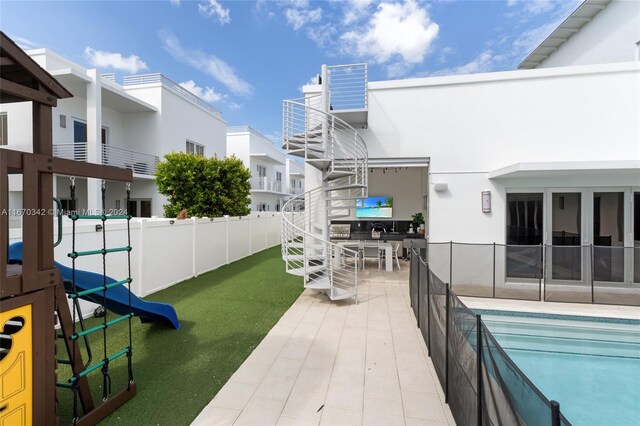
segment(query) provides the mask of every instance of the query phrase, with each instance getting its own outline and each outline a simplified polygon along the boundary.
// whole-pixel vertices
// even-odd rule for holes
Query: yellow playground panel
[[[26,305],[4,312],[0,312],[0,426],[30,425],[32,421],[33,397],[33,383],[32,376],[33,370],[32,313],[32,305]]]

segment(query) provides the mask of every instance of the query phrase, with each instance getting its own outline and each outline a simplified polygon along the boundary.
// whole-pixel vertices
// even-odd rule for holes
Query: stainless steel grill
[[[329,235],[330,239],[350,239],[351,235],[350,234],[350,224],[332,224],[329,228]]]

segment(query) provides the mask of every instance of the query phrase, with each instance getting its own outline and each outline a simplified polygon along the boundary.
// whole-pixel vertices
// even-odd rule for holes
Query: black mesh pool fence
[[[414,249],[411,254],[410,271],[410,298],[419,328],[427,345],[428,352],[454,418],[458,425],[523,425],[536,426],[549,425],[572,425],[562,414],[558,403],[547,399],[509,357],[482,321],[480,316],[469,309],[450,288],[450,283],[443,282],[427,263]]]
[[[447,283],[452,290],[459,296],[557,302],[610,304],[617,305],[640,306],[640,247],[585,245],[544,245],[484,244],[449,242],[428,242],[426,250],[426,259],[432,272]]]

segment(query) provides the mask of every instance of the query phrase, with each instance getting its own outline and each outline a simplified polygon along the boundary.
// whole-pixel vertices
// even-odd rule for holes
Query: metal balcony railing
[[[302,188],[291,188],[290,186],[289,190],[289,194],[294,195],[298,195],[303,193],[304,191],[304,189]]]
[[[160,84],[190,102],[200,107],[209,112],[218,118],[223,119],[222,113],[217,109],[204,100],[165,76],[156,72],[155,74],[149,74],[123,77],[123,87],[148,84]]]
[[[151,176],[155,174],[157,164],[160,160],[158,156],[141,153],[109,145],[102,145],[102,164],[132,170],[134,174],[147,175]],[[87,142],[77,142],[75,143],[62,143],[53,145],[53,156],[78,161],[87,162],[88,158],[87,153]]]
[[[350,110],[367,110],[368,106],[368,93],[367,89],[368,83],[368,73],[367,64],[352,64],[348,65],[340,65],[327,67],[328,88],[330,111]]]
[[[102,164],[112,166],[133,170],[134,174],[150,175],[154,175],[156,170],[156,166],[159,161],[159,157],[148,154],[140,153],[117,147],[108,145],[102,145]]]
[[[73,160],[85,162],[87,161],[87,142],[77,142],[75,143],[67,143],[57,144],[57,143],[53,145],[53,156],[60,158]]]
[[[271,192],[282,193],[282,182],[271,178],[265,177],[255,177],[251,179],[251,186],[252,190],[255,190]]]

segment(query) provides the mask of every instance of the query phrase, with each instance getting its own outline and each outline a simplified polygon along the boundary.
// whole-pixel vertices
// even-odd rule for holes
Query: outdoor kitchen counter
[[[407,239],[424,239],[424,235],[415,233],[411,234],[407,233],[393,232],[380,232],[380,238],[375,240],[385,241],[401,241]],[[350,237],[351,240],[374,240],[372,237],[371,232],[351,232]]]

